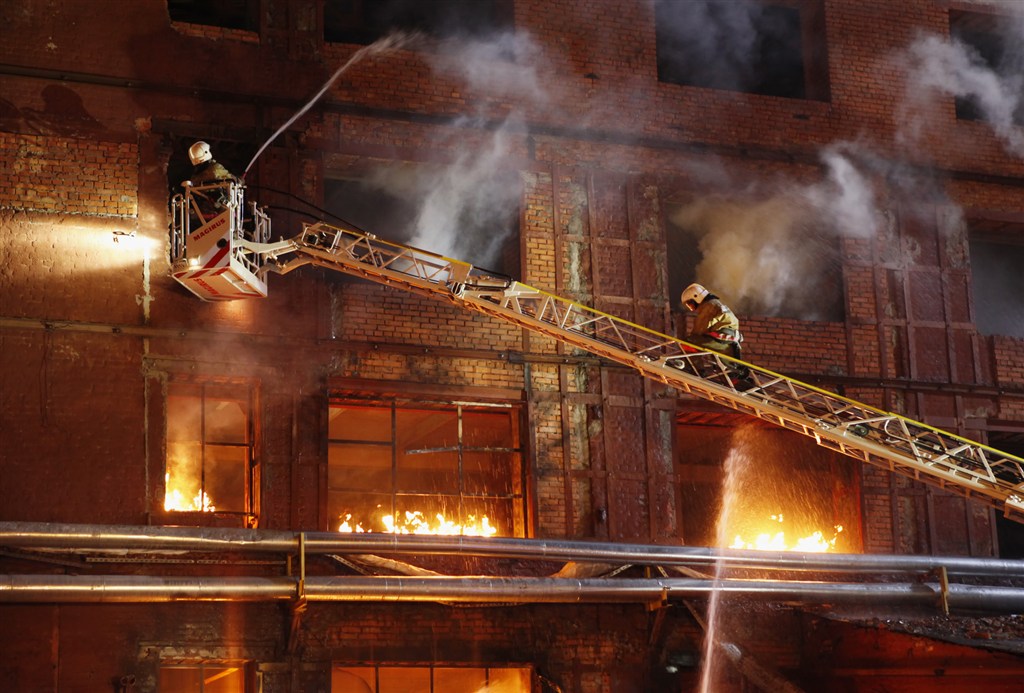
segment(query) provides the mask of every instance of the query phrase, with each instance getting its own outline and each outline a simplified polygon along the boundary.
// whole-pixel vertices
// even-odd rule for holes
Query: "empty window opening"
[[[532,686],[532,670],[527,667],[459,667],[451,666],[401,667],[371,666],[335,666],[332,671],[331,693],[479,693],[483,691],[499,691],[503,693],[530,693],[534,690]]]
[[[222,513],[243,515],[252,520],[255,516],[255,472],[253,448],[252,393],[250,388],[238,385],[170,383],[167,399],[167,442],[164,507],[167,512]]]
[[[1024,225],[1003,223],[991,221],[972,221],[970,225],[969,247],[974,320],[978,330],[982,334],[1024,338],[1024,274],[1021,270],[1024,265]]]
[[[430,166],[383,164],[363,177],[336,177],[325,180],[325,207],[335,217],[388,241],[404,244],[470,263],[490,271],[514,277],[520,276],[520,239],[519,228],[521,185],[518,174],[513,171],[476,171],[459,165],[441,168]]]
[[[699,282],[721,298],[733,311],[742,316],[779,317],[820,321],[841,321],[844,316],[841,256],[839,242],[827,219],[797,201],[781,197],[753,200],[718,195],[690,196],[678,202],[669,202],[666,218],[669,289],[673,310],[682,310],[679,300],[682,289],[692,282]]]
[[[258,31],[259,5],[261,0],[168,0],[168,7],[171,20],[174,21],[250,31]]]
[[[331,42],[369,44],[393,32],[418,32],[434,38],[448,38],[458,36],[486,36],[511,27],[513,23],[513,0],[417,0],[326,0],[324,7],[324,41]]]
[[[1006,76],[1019,74],[1024,65],[1024,54],[1021,50],[1018,24],[1010,18],[998,15],[954,10],[949,13],[950,34],[953,39],[967,47],[972,57],[982,65],[996,74]],[[956,96],[955,101],[956,118],[964,120],[986,120],[982,106],[974,96]],[[1017,108],[1012,120],[1019,125],[1024,123],[1024,108],[1018,100]]]
[[[199,663],[195,664],[173,664],[161,665],[159,671],[158,690],[162,693],[250,693],[255,690],[251,667],[243,663],[236,664],[218,663]]]
[[[683,85],[801,99],[829,100],[823,14],[819,1],[811,0],[686,0],[655,0],[655,23],[658,77],[660,81]]]
[[[519,429],[519,408],[514,406],[430,403],[400,404],[394,402],[332,401],[329,413],[328,481],[328,509],[332,530],[347,532],[375,532],[502,536],[525,536],[522,452]]]
[[[678,504],[684,541],[687,545],[720,546],[749,549],[848,552],[862,549],[859,522],[859,484],[855,461],[818,446],[814,441],[789,431],[767,427],[745,416],[727,412],[686,410],[678,413],[675,454],[677,475],[680,480]]]
[[[1024,524],[1018,521],[1009,519],[1001,512],[994,512],[999,548],[998,554],[1000,558],[1011,559],[1019,559],[1024,558]],[[990,430],[988,436],[988,444],[992,447],[1005,453],[1024,458],[1024,424],[1014,422],[1001,427],[1002,430]]]

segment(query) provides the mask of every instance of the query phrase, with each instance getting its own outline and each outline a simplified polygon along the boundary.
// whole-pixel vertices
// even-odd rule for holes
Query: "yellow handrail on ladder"
[[[285,273],[305,264],[315,264],[417,293],[445,298],[472,310],[505,320],[632,368],[674,388],[814,438],[820,445],[882,468],[988,504],[1018,522],[1024,522],[1024,459],[1017,457],[893,413],[886,412],[751,364],[696,346],[515,281],[489,275],[467,263],[320,222],[306,226],[298,237],[274,244],[248,244],[252,251],[269,259],[264,270]],[[736,378],[737,371],[745,372],[742,381]]]

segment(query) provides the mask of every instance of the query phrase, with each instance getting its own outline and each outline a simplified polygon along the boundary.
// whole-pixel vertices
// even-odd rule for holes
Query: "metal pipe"
[[[870,584],[781,581],[699,580],[683,578],[640,579],[605,579],[436,577],[316,577],[305,579],[304,596],[308,601],[515,603],[662,603],[672,600],[708,598],[716,591],[728,598],[794,604],[829,604],[912,605],[937,607],[941,597],[941,586],[936,583],[892,583]],[[0,580],[0,603],[89,603],[201,601],[278,601],[295,599],[298,579],[285,577],[181,578],[143,576],[1,575]],[[978,611],[1024,613],[1024,588],[949,585],[948,599],[952,608]]]
[[[779,552],[744,550],[725,550],[697,547],[522,538],[402,535],[367,533],[304,532],[305,554],[367,554],[468,555],[488,557],[646,565],[707,565],[719,563],[726,568],[831,572],[932,572],[944,567],[950,576],[1024,576],[1024,560],[951,556],[932,556]],[[299,553],[299,532],[221,528],[91,525],[11,522],[0,522],[0,546],[63,552],[98,551],[121,553],[210,551]]]

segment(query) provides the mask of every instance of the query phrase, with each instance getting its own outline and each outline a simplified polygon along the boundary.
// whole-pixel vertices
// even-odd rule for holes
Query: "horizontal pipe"
[[[302,595],[308,601],[511,603],[663,603],[667,601],[708,598],[715,592],[727,598],[794,604],[848,604],[941,606],[941,587],[932,583],[884,583],[872,584],[775,581],[710,580],[681,578],[638,579],[491,578],[487,577],[349,577],[307,577],[302,584]],[[278,577],[190,578],[141,576],[1,575],[0,580],[0,603],[142,603],[188,601],[285,601],[300,596],[297,578]],[[1024,610],[1024,589],[1006,587],[951,585],[946,595],[950,609],[1020,613]]]
[[[333,532],[302,532],[306,554],[470,555],[483,557],[647,565],[721,565],[732,568],[798,571],[842,572],[931,572],[944,568],[950,576],[1024,576],[1024,560],[952,556],[926,556],[782,552],[713,549],[705,547],[675,546],[524,538],[406,535],[375,533],[344,534]],[[149,526],[133,526],[0,522],[0,546],[68,552],[97,551],[131,554],[146,552],[208,552],[217,551],[297,554],[300,533],[293,531]]]

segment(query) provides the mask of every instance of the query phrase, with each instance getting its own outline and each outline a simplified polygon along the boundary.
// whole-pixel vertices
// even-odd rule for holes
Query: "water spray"
[[[347,62],[337,69],[334,73],[322,87],[306,104],[281,126],[263,143],[245,169],[242,175],[243,180],[252,166],[265,149],[285,130],[312,107],[326,92],[340,76],[352,66],[371,55],[385,54],[399,49],[409,44],[413,39],[415,35],[403,34],[399,33],[390,35],[362,48],[352,55]]]

